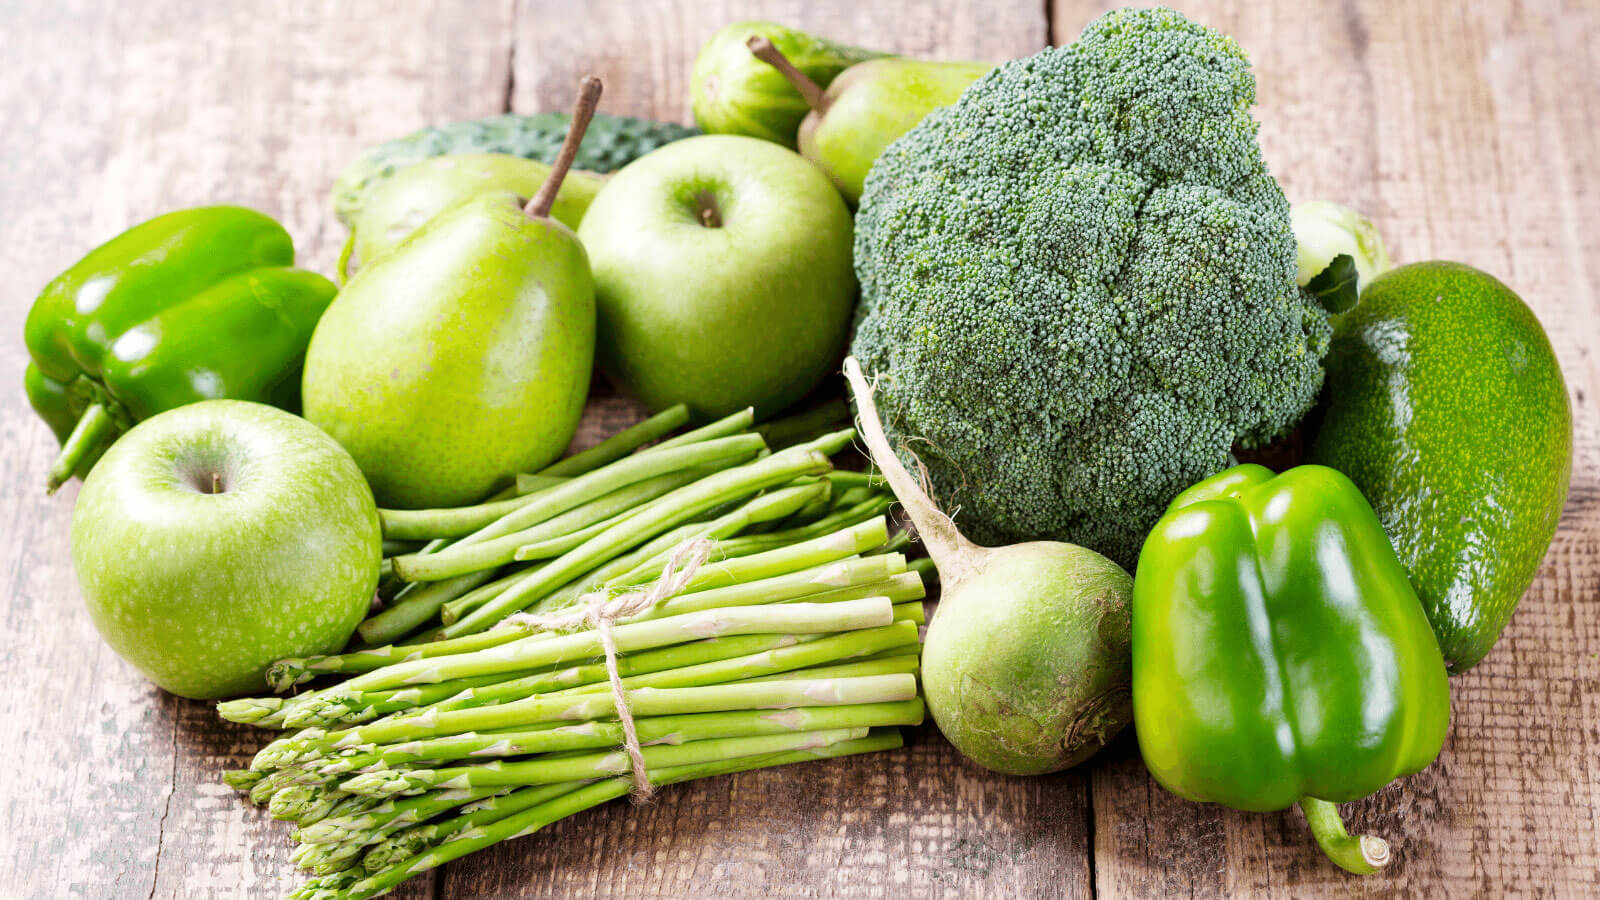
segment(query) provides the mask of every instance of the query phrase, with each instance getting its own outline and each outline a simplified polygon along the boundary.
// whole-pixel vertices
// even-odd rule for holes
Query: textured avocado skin
[[[1496,278],[1464,264],[1436,261],[1402,266],[1370,282],[1355,309],[1333,319],[1335,332],[1327,364],[1323,422],[1309,458],[1342,471],[1358,485],[1377,512],[1421,598],[1452,674],[1476,665],[1492,647],[1533,578],[1556,529],[1568,491],[1572,456],[1572,411],[1561,371],[1545,332],[1525,302]]]

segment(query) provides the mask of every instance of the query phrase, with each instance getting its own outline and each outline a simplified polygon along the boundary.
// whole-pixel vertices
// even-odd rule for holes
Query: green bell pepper
[[[1419,600],[1371,507],[1350,480],[1333,469],[1308,464],[1277,475],[1259,465],[1241,465],[1200,482],[1177,497],[1146,539],[1138,563],[1132,606],[1132,690],[1139,747],[1151,774],[1167,789],[1185,798],[1250,811],[1272,811],[1299,803],[1320,846],[1336,864],[1362,875],[1388,863],[1388,846],[1381,838],[1348,836],[1334,804],[1360,799],[1430,764],[1440,752],[1449,721],[1449,692],[1444,662]]]
[[[89,470],[107,446],[135,423],[163,411],[200,400],[222,398],[258,401],[293,410],[298,404],[300,367],[314,326],[338,289],[317,273],[291,268],[294,256],[291,238],[279,223],[262,213],[235,206],[212,206],[172,212],[136,226],[96,248],[46,286],[26,317],[25,340],[31,357],[24,384],[32,407],[50,426],[63,446],[49,473],[49,490]]]

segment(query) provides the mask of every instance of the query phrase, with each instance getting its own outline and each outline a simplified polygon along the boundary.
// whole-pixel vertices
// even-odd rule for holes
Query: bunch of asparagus
[[[380,510],[384,536],[393,554],[384,560],[387,607],[360,626],[359,635],[368,645],[449,638],[483,632],[514,611],[559,608],[602,583],[637,584],[651,577],[674,546],[696,537],[719,539],[743,532],[772,532],[739,548],[748,552],[780,546],[883,514],[892,499],[884,486],[859,473],[833,471],[828,459],[851,441],[853,430],[832,431],[772,454],[763,435],[752,430],[753,413],[747,409],[696,430],[659,440],[688,421],[687,409],[680,406],[665,411],[585,451],[521,478],[503,494],[477,506],[430,510]]]
[[[917,685],[924,568],[907,562],[885,518],[889,495],[864,474],[833,471],[827,457],[850,443],[851,431],[834,432],[770,454],[746,413],[637,451],[684,423],[683,410],[671,410],[521,482],[524,492],[465,509],[382,513],[389,537],[430,542],[395,555],[390,569],[408,585],[362,627],[364,638],[398,634],[406,641],[276,664],[268,679],[281,693],[324,675],[345,680],[294,695],[243,699],[219,704],[224,718],[287,731],[225,780],[279,818],[297,823],[295,860],[316,875],[294,898],[364,898],[384,893],[415,874],[628,793],[635,783],[598,631],[536,631],[511,613],[559,611],[593,592],[649,591],[673,574],[674,550],[688,541],[709,549],[704,564],[673,583],[653,606],[612,624],[617,670],[651,785],[897,747],[900,726],[920,723],[924,712]]]

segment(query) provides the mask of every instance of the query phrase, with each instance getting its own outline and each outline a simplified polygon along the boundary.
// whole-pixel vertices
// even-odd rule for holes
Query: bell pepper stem
[[[1308,796],[1301,799],[1300,805],[1315,839],[1328,858],[1347,871],[1360,875],[1373,874],[1392,860],[1388,844],[1383,838],[1369,835],[1350,836],[1335,804]]]
[[[52,494],[61,486],[73,477],[85,463],[114,438],[117,428],[114,419],[105,407],[97,403],[87,407],[63,445],[48,474],[47,491]]]

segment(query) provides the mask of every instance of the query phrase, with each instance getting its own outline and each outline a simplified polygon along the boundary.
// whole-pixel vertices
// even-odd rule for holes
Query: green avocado
[[[1322,424],[1311,448],[1310,460],[1342,471],[1359,486],[1379,516],[1421,598],[1452,674],[1476,665],[1493,646],[1533,578],[1555,532],[1568,491],[1571,473],[1572,413],[1563,377],[1547,336],[1529,307],[1501,281],[1468,265],[1434,260],[1393,269],[1366,285],[1355,308],[1333,319],[1335,332],[1326,367]]]

